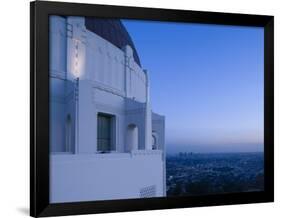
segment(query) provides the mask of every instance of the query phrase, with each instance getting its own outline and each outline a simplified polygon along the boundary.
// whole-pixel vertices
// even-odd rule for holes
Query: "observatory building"
[[[101,19],[77,17],[50,16],[50,65],[49,69],[50,78],[50,203],[101,200],[123,199],[166,196],[165,155],[165,117],[152,112],[149,91],[150,84],[148,72],[142,68],[138,54],[130,36],[120,20]]]

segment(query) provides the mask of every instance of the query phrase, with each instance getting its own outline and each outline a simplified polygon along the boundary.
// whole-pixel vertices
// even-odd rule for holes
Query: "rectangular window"
[[[113,129],[113,116],[105,114],[100,113],[98,114],[97,125],[97,150],[101,152],[107,152],[113,150],[113,133],[112,135]]]

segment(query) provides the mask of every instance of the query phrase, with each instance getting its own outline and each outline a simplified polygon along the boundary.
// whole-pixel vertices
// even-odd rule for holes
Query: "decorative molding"
[[[108,112],[114,115],[117,114],[121,115],[125,115],[125,113],[124,109],[117,107],[116,107],[112,105],[106,104],[99,102],[95,101],[94,104],[95,104],[95,108],[96,108],[98,112]]]
[[[102,91],[108,92],[115,95],[125,98],[126,96],[125,97],[125,92],[111,87],[102,83],[96,81],[92,81],[92,87],[98,89]]]

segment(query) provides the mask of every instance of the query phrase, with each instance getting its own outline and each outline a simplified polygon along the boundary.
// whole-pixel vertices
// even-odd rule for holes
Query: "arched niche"
[[[138,127],[134,124],[130,124],[127,126],[126,137],[126,152],[130,152],[136,150],[138,150],[138,140],[139,142],[138,137],[139,133],[138,132]]]
[[[159,146],[158,134],[154,131],[152,133],[152,150],[156,150],[160,149]]]

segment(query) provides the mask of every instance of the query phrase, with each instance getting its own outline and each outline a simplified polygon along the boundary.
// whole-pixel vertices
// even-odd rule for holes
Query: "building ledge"
[[[76,154],[68,152],[59,152],[51,153],[50,155],[52,159],[63,159],[68,160],[71,158],[72,160],[79,159],[89,160],[94,159],[106,159],[125,158],[132,158],[138,156],[158,156],[163,154],[163,151],[161,150],[138,150],[134,151],[125,153],[114,152],[106,153],[91,153],[93,154],[85,153],[76,153]]]

